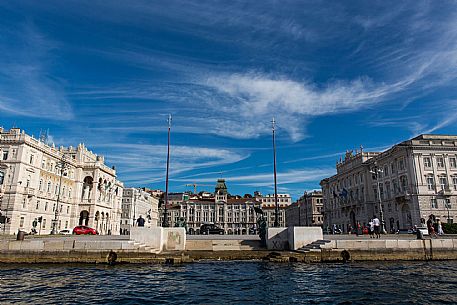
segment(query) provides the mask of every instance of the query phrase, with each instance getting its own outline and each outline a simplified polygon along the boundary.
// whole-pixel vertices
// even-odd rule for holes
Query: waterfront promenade
[[[158,249],[132,239],[128,236],[83,236],[66,235],[62,236],[26,236],[23,241],[17,241],[14,236],[0,236],[0,262],[25,262],[29,263],[52,262],[65,263],[69,262],[90,263],[172,263],[191,262],[202,259],[217,260],[241,260],[260,259],[280,262],[291,261],[316,262],[368,261],[385,260],[457,260],[457,237],[453,235],[443,236],[437,239],[426,237],[422,240],[417,240],[415,235],[384,235],[379,239],[371,239],[367,236],[343,235],[325,235],[322,240],[317,240],[294,251],[286,250],[277,251],[261,247],[259,236],[252,235],[213,235],[187,235],[184,248],[174,250]]]

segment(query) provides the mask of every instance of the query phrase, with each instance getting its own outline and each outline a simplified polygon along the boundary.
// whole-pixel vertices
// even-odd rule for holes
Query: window
[[[401,190],[403,191],[407,191],[407,189],[408,181],[406,176],[401,176],[400,178],[401,186]]]
[[[437,199],[435,198],[431,198],[431,208],[438,208]]]
[[[65,229],[69,228],[68,227],[68,221],[65,221]]]
[[[48,201],[47,203],[46,201],[44,210],[47,211],[48,205]]]
[[[384,168],[384,176],[386,176],[386,178],[389,174],[389,170],[387,165],[385,165]]]
[[[51,189],[51,182],[49,181],[47,185],[47,192],[49,193]]]
[[[440,185],[441,190],[445,190],[447,187],[447,178],[443,176],[442,175],[439,179]]]
[[[0,172],[0,185],[2,185],[4,180],[4,172]]]
[[[3,151],[2,160],[7,160],[8,158],[8,151]]]
[[[424,157],[423,159],[424,163],[424,167],[429,168],[433,167],[432,166],[430,157]]]
[[[45,229],[46,229],[46,219],[43,219],[42,222],[42,228]]]
[[[37,201],[36,208],[37,211],[39,208],[39,203],[41,202]]]
[[[445,208],[450,209],[452,208],[450,199],[448,197],[446,200],[446,204]]]
[[[30,187],[30,182],[31,178],[32,177],[28,176],[26,182],[26,186],[27,188]]]
[[[45,164],[46,162],[44,158],[42,161],[41,167],[44,169],[45,168]]]
[[[390,182],[386,182],[385,186],[386,188],[386,198],[390,198],[391,193],[391,189]]]
[[[404,159],[403,158],[399,160],[399,168],[400,170],[404,170],[405,168]]]
[[[70,206],[67,206],[67,208],[66,213],[69,214]]]
[[[396,171],[396,169],[395,162],[392,162],[391,165],[391,173],[397,172]]]
[[[428,190],[434,190],[434,177],[432,176],[427,176],[426,178]]]
[[[34,157],[33,153],[32,155],[30,155],[29,163],[32,165],[33,165]]]
[[[455,157],[452,157],[449,159],[450,163],[450,168],[454,168],[453,169],[457,168],[457,161]]]
[[[41,192],[43,185],[43,181],[44,180],[40,179],[39,184],[39,189]]]
[[[454,190],[457,190],[457,177],[454,176],[452,179],[453,180]]]
[[[442,157],[437,157],[437,164],[438,168],[444,168],[444,158]]]
[[[24,226],[24,222],[25,218],[23,217],[21,217],[20,220],[20,225],[18,225],[22,228]]]

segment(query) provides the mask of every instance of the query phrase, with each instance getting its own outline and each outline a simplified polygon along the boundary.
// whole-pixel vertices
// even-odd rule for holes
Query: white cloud
[[[277,175],[278,185],[282,185],[316,181],[334,174],[335,169],[331,168],[309,168],[305,169],[291,170],[283,172],[278,172]],[[273,175],[272,171],[267,173],[253,174],[249,174],[243,175],[241,172],[239,175],[231,176],[223,176],[229,184],[240,185],[256,187],[267,187],[273,185]],[[198,178],[192,180],[203,183],[214,182],[219,177],[209,177],[207,178]],[[179,178],[174,180],[181,181]]]
[[[120,179],[128,183],[142,183],[142,184],[164,180],[165,175],[167,150],[167,146],[161,145],[137,144],[127,144],[97,144],[92,146],[100,150],[109,149],[109,154],[106,158],[108,163],[112,165],[116,165]],[[249,157],[249,153],[240,152],[234,149],[215,148],[184,146],[176,146],[172,145],[170,155],[170,177],[175,176],[181,173],[198,169],[218,166],[235,163]]]
[[[51,77],[48,68],[50,52],[57,46],[39,32],[32,23],[28,23],[14,29],[4,28],[0,29],[0,51],[2,55],[0,59],[0,109],[6,112],[17,115],[35,117],[50,118],[58,120],[72,118],[72,113],[71,108],[67,100],[62,86],[55,78]],[[10,43],[10,39],[14,41],[12,37],[18,35],[19,43]]]

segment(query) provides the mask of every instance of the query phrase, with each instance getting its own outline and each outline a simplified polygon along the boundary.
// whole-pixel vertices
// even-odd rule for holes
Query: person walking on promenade
[[[370,219],[369,224],[368,222],[369,228],[369,232],[370,238],[374,238],[374,226],[373,219]]]
[[[378,238],[379,240],[380,236],[380,220],[375,216],[374,216],[372,221],[373,221],[374,228],[374,232],[377,239]]]
[[[444,230],[443,232],[442,224],[440,220],[439,219],[437,223],[438,231],[438,235],[444,235]]]
[[[433,237],[437,238],[437,235],[434,226],[433,215],[430,215],[428,220],[427,221],[427,227],[429,235],[432,239]]]

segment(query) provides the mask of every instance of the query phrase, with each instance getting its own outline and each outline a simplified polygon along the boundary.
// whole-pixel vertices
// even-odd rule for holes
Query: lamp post
[[[275,209],[274,227],[279,227],[279,208],[278,204],[277,187],[277,182],[276,163],[276,153],[275,134],[275,120],[273,116],[272,123],[272,136],[273,146],[274,176],[274,181]]]
[[[380,187],[378,179],[379,177],[379,173],[383,173],[382,169],[378,168],[378,167],[375,161],[374,166],[370,171],[373,174],[376,181],[378,197],[378,202],[380,214],[381,222],[381,232],[384,234],[386,234],[384,218],[382,204],[382,200],[380,192]]]
[[[56,166],[60,169],[60,174],[59,183],[58,194],[56,203],[56,207],[53,221],[52,222],[52,227],[51,234],[53,235],[57,234],[57,228],[59,213],[59,204],[61,191],[62,183],[62,179],[64,171],[68,168],[69,165],[66,160],[66,156],[64,155],[63,155],[60,161]]]
[[[5,216],[5,222],[3,228],[3,234],[5,234],[6,230],[6,226],[8,222],[9,218],[8,217],[9,208],[12,194],[13,179],[11,178],[11,174],[9,171],[11,168],[10,166],[6,165],[7,170],[8,168],[8,180],[10,180],[9,188],[9,192],[8,197],[6,209],[4,212]],[[18,185],[22,185],[22,181],[18,181]],[[13,207],[12,212],[14,209],[14,204],[13,202]],[[11,216],[12,218],[12,214],[11,212]]]
[[[137,200],[141,195],[141,191],[138,189],[133,189],[133,199],[134,199],[132,203],[133,216],[133,220],[132,227],[134,227],[136,222],[136,212]],[[139,191],[138,192],[138,193],[135,192]]]
[[[167,227],[169,226],[168,219],[167,211],[168,201],[168,193],[169,177],[169,173],[170,153],[170,135],[172,118],[171,113],[168,118],[168,135],[167,156],[166,177],[166,190],[165,194],[164,211],[163,223],[162,225],[163,227]]]

